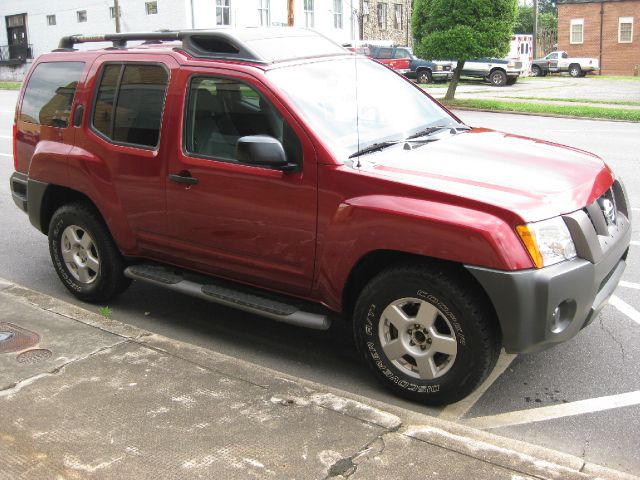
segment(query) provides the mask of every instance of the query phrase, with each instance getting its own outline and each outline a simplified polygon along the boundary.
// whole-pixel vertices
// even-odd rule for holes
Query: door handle
[[[194,185],[198,183],[198,178],[192,177],[188,171],[184,170],[176,174],[169,174],[168,178],[172,181],[178,183],[186,184],[190,185]]]

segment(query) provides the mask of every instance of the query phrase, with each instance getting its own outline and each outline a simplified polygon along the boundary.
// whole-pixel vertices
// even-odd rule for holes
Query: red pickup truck
[[[405,397],[433,405],[457,401],[475,389],[492,370],[502,346],[509,352],[534,352],[571,338],[596,317],[621,278],[630,242],[630,211],[622,183],[599,157],[580,150],[481,128],[470,128],[414,84],[372,60],[353,55],[326,38],[308,30],[264,29],[161,32],[64,37],[57,50],[37,58],[25,79],[16,107],[13,145],[15,171],[10,180],[13,199],[37,229],[47,235],[54,269],[67,289],[80,300],[103,303],[124,292],[132,279],[300,326],[326,330],[331,320],[350,321],[361,356],[382,384]],[[75,44],[108,41],[112,47],[77,51]]]

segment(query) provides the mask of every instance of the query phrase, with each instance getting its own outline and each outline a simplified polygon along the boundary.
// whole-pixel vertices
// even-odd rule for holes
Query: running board
[[[127,267],[123,273],[126,277],[155,285],[188,295],[237,309],[279,321],[307,328],[319,330],[325,330],[329,329],[331,322],[328,315],[303,311],[298,306],[288,303],[286,298],[270,294],[263,294],[257,290],[244,287],[239,287],[229,283],[224,283],[211,279],[206,283],[202,283],[188,279],[180,271],[155,264],[140,264]]]

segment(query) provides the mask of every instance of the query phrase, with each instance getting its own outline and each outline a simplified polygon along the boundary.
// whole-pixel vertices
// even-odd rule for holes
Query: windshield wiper
[[[429,136],[441,130],[450,129],[454,131],[451,133],[457,133],[457,130],[466,130],[471,129],[465,125],[461,125],[456,126],[452,125],[440,126],[436,126],[428,127],[406,138],[406,140],[410,140],[415,139],[421,137]]]
[[[381,150],[387,147],[398,144],[404,142],[401,140],[391,140],[387,141],[379,142],[373,144],[358,151],[348,157],[349,159],[355,157]]]

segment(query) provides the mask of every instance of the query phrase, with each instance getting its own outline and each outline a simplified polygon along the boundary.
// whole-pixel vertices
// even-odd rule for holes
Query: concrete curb
[[[260,385],[260,379],[272,378],[304,387],[309,394],[300,398],[273,397],[271,401],[284,404],[295,403],[310,403],[385,429],[391,434],[407,437],[488,463],[540,479],[610,479],[631,480],[640,478],[635,476],[589,463],[578,457],[528,443],[506,438],[459,424],[411,411],[287,374],[243,360],[159,335],[100,315],[42,293],[15,284],[0,277],[0,291],[30,305],[121,337],[130,341],[194,363],[201,359],[207,358],[214,362],[215,368],[222,372],[241,369],[246,376],[255,380],[256,385]]]

